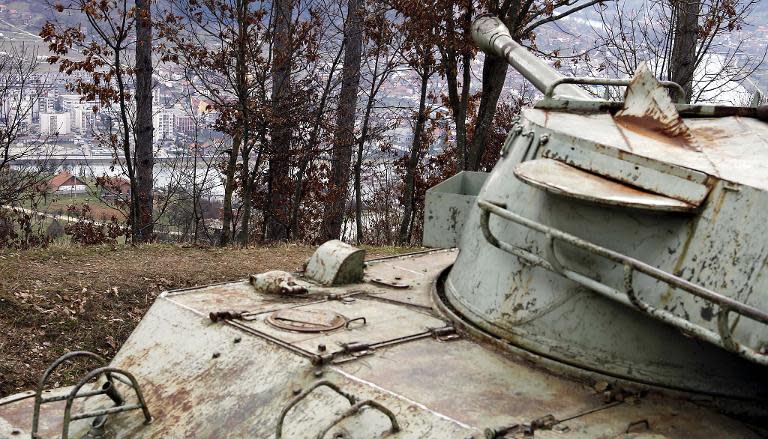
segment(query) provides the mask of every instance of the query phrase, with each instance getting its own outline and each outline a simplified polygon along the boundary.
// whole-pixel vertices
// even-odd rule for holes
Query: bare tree
[[[371,14],[366,27],[367,38],[369,45],[366,55],[367,73],[364,80],[368,82],[366,101],[361,124],[360,134],[358,139],[354,171],[355,217],[355,238],[358,243],[362,243],[365,239],[362,213],[364,208],[362,180],[363,176],[363,166],[365,145],[383,131],[391,127],[386,125],[377,129],[372,122],[374,107],[377,103],[379,94],[383,86],[388,83],[390,76],[402,66],[401,51],[404,41],[394,22],[387,17],[387,9],[382,9]]]
[[[276,0],[273,6],[274,10],[274,26],[272,88],[272,131],[269,160],[268,199],[267,210],[265,214],[265,237],[267,241],[280,241],[288,238],[288,215],[286,211],[289,198],[288,185],[290,171],[288,157],[291,145],[291,129],[287,112],[290,108],[289,100],[291,84],[291,71],[293,54],[292,30],[293,0]]]
[[[415,120],[412,139],[408,156],[402,200],[404,208],[403,214],[399,229],[398,242],[405,243],[410,241],[413,221],[416,169],[419,163],[424,140],[423,136],[428,115],[433,110],[427,106],[428,90],[430,79],[438,70],[434,49],[430,41],[425,41],[420,38],[425,33],[424,29],[412,29],[412,33],[403,49],[403,55],[407,63],[415,72],[419,80],[419,99],[418,110],[414,116]],[[426,33],[430,32],[427,28]]]
[[[152,215],[140,215],[139,193],[151,186],[152,172],[141,168],[153,164],[142,151],[142,161],[137,160],[134,145],[136,139],[135,122],[130,103],[132,97],[131,82],[135,68],[131,65],[130,50],[135,41],[133,35],[137,15],[135,7],[126,2],[94,0],[68,0],[50,5],[59,14],[76,14],[86,21],[87,26],[73,25],[57,19],[45,23],[41,32],[41,36],[53,54],[49,59],[50,63],[59,65],[60,71],[70,75],[79,74],[67,85],[70,90],[80,93],[85,101],[98,101],[102,109],[117,121],[110,125],[109,132],[101,136],[102,142],[115,152],[116,159],[124,169],[130,184],[130,202],[128,206],[132,240],[137,243],[147,238],[143,233],[152,230]],[[144,39],[148,30],[151,39],[150,25],[145,23],[141,31]],[[139,173],[142,173],[143,188],[139,187]],[[149,198],[151,207],[151,194],[145,194]],[[142,66],[146,75],[146,66]]]
[[[348,10],[345,25],[344,38],[345,50],[342,74],[342,83],[337,113],[336,130],[331,162],[331,177],[329,189],[331,199],[326,208],[323,215],[323,222],[320,236],[321,240],[337,239],[340,235],[347,200],[352,152],[355,141],[355,118],[357,106],[362,58],[363,34],[363,19],[364,9],[361,0],[348,0]]]
[[[768,49],[754,53],[745,52],[751,37],[742,31],[749,26],[749,16],[758,1],[752,0],[651,0],[638,9],[633,9],[622,3],[616,3],[607,8],[599,9],[602,24],[595,31],[602,49],[602,55],[597,66],[592,63],[587,65],[605,75],[622,77],[631,76],[641,62],[646,62],[659,78],[672,80],[681,84],[686,92],[686,100],[693,103],[702,101],[741,104],[749,100],[748,91],[751,86],[745,85],[751,75],[761,68]],[[610,89],[610,95],[615,96],[618,92]]]
[[[257,151],[257,164],[251,168],[250,161],[255,145],[255,136],[252,127],[254,110],[264,106],[265,72],[269,71],[272,60],[262,54],[269,49],[264,45],[268,37],[268,24],[263,23],[268,11],[263,3],[246,0],[230,0],[223,2],[199,2],[192,0],[171,0],[171,7],[165,18],[162,32],[166,42],[163,48],[165,60],[181,64],[186,81],[197,93],[212,102],[219,115],[215,126],[232,137],[231,147],[225,151],[223,212],[220,245],[227,245],[233,237],[237,218],[233,209],[233,196],[238,185],[238,177],[244,189],[243,202],[249,204],[243,208],[242,221],[247,225],[250,221],[250,195],[253,181],[258,174],[261,149]],[[248,229],[241,226],[240,233],[241,244],[248,241]]]

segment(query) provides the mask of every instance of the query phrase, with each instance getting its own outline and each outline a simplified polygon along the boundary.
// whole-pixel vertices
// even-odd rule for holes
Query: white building
[[[44,135],[65,135],[71,133],[70,117],[70,113],[46,113],[40,112],[40,132]]]
[[[154,141],[171,140],[175,140],[175,112],[171,109],[164,109],[153,115],[154,133]]]
[[[64,111],[70,111],[72,108],[80,103],[83,95],[75,94],[64,94],[59,96],[61,104],[61,109]]]
[[[70,119],[70,127],[72,132],[85,136],[91,135],[95,125],[95,115],[93,111],[93,105],[86,103],[76,103],[69,109]]]
[[[42,113],[52,113],[56,111],[56,106],[57,98],[54,96],[40,96],[38,99],[38,104],[39,112],[42,116]]]

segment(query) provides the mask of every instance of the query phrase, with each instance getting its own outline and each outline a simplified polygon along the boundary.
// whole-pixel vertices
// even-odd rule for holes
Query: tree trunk
[[[287,228],[288,215],[286,211],[289,201],[290,194],[289,187],[289,169],[288,158],[290,150],[291,136],[291,129],[285,117],[289,110],[287,101],[290,88],[291,59],[292,55],[291,32],[292,0],[277,0],[274,5],[275,15],[274,25],[272,102],[273,108],[273,126],[272,139],[270,147],[268,178],[268,201],[265,211],[266,228],[265,233],[265,239],[270,242],[278,241],[287,239]]]
[[[225,179],[225,187],[223,204],[222,223],[222,230],[219,242],[219,246],[225,246],[230,243],[232,232],[231,226],[233,221],[232,198],[234,189],[235,177],[240,146],[240,139],[236,136],[233,140],[232,148],[229,152],[229,157],[226,170]]]
[[[405,181],[406,186],[404,196],[404,212],[399,231],[399,242],[402,244],[408,244],[412,219],[415,184],[415,175],[419,160],[419,154],[421,146],[421,140],[426,120],[426,98],[429,79],[429,74],[423,74],[421,78],[421,86],[420,93],[419,110],[415,127],[408,164]]]
[[[466,121],[469,103],[469,99],[471,80],[471,61],[472,57],[471,53],[467,52],[462,55],[463,71],[463,78],[461,98],[458,111],[456,117],[457,147],[460,151],[459,171],[468,170],[468,162],[467,157],[468,153],[467,140],[467,132]]]
[[[320,239],[322,241],[339,238],[343,221],[348,192],[348,187],[354,137],[355,118],[360,77],[360,72],[362,49],[362,0],[349,0],[347,17],[345,29],[345,50],[342,74],[342,83],[337,113],[336,131],[332,154],[330,190],[331,200],[326,205],[323,217]]]
[[[468,169],[473,170],[479,170],[485,148],[486,139],[494,118],[498,101],[505,81],[508,64],[504,59],[492,56],[486,56],[484,61],[482,81],[482,93],[474,133],[467,157]]]
[[[250,96],[249,90],[247,58],[249,36],[250,18],[248,14],[249,1],[239,0],[237,21],[238,35],[236,62],[236,83],[240,114],[239,122],[240,122],[239,130],[242,134],[241,154],[242,158],[241,171],[242,199],[242,207],[243,215],[241,219],[240,243],[243,248],[248,246],[250,239],[250,224],[253,186],[249,171],[249,161],[253,146],[251,139]]]
[[[362,211],[363,210],[362,201],[362,185],[361,178],[364,147],[368,133],[370,117],[375,99],[374,88],[376,74],[374,73],[372,81],[371,93],[367,102],[361,130],[361,135],[357,145],[357,154],[355,164],[354,175],[355,211],[356,237],[356,243],[361,244],[363,240]]]
[[[240,178],[242,186],[242,208],[241,227],[239,235],[239,239],[241,247],[248,247],[250,236],[250,223],[252,203],[252,184],[250,184],[250,176],[249,151],[248,153],[243,154],[241,167]],[[242,148],[241,151],[247,151],[247,148]]]
[[[134,238],[140,242],[146,242],[152,240],[153,230],[153,171],[154,161],[153,152],[152,85],[153,68],[152,63],[152,33],[151,0],[136,0],[136,29],[137,35],[136,50],[136,135],[135,150],[137,202],[136,209],[137,229],[138,235]]]
[[[693,92],[693,83],[696,61],[698,26],[698,21],[701,4],[700,0],[672,0],[673,16],[673,40],[669,66],[669,77],[671,81],[676,82],[682,86],[686,94],[686,102],[690,103]]]

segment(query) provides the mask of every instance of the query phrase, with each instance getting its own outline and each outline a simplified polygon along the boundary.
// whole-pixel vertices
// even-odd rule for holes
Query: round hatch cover
[[[301,332],[324,332],[334,330],[340,328],[346,323],[347,319],[340,314],[332,311],[312,309],[299,309],[293,308],[275,311],[266,318],[267,323],[275,327],[282,329]]]

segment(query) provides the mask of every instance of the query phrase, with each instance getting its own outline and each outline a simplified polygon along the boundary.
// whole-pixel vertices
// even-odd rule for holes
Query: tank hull
[[[461,254],[446,284],[447,300],[473,323],[528,350],[587,369],[652,384],[716,394],[763,399],[768,389],[763,366],[753,364],[711,344],[689,337],[672,327],[655,320],[631,306],[612,301],[550,269],[543,268],[493,246],[482,233],[481,210],[477,208],[469,212],[460,242]],[[562,125],[552,121],[557,113],[540,110],[527,110],[519,124],[530,136],[511,135],[502,158],[486,181],[477,198],[503,204],[518,215],[660,268],[684,279],[727,294],[735,300],[766,309],[764,291],[768,286],[768,277],[763,275],[768,247],[763,244],[767,223],[756,219],[753,213],[768,208],[768,194],[756,188],[721,180],[707,180],[708,196],[695,212],[648,211],[625,205],[609,205],[552,193],[517,178],[514,173],[520,163],[552,156],[565,163],[583,163],[591,150],[608,147],[566,136],[556,137]],[[717,307],[646,276],[636,276],[633,285],[642,300],[710,330],[717,331]],[[620,290],[624,284],[624,269],[613,261],[560,242],[553,248],[562,266]],[[521,249],[546,258],[551,248],[546,234],[494,216],[489,225],[495,237]],[[766,339],[766,326],[741,318],[732,328],[740,342],[760,350]],[[547,144],[540,144],[541,136],[548,136]]]
[[[105,433],[114,438],[229,437],[275,438],[282,418],[282,437],[313,438],[342,417],[351,404],[333,390],[322,387],[312,390],[319,382],[329,382],[358,401],[375,401],[393,415],[399,427],[395,433],[388,417],[380,410],[368,409],[342,419],[328,433],[327,438],[342,433],[348,438],[481,438],[493,431],[509,431],[495,437],[521,437],[534,429],[535,437],[565,437],[570,438],[619,437],[629,431],[651,433],[671,438],[758,437],[748,426],[702,405],[702,395],[672,394],[652,388],[640,389],[598,374],[584,375],[542,367],[543,363],[489,340],[489,335],[478,338],[462,328],[472,326],[432,303],[441,300],[439,277],[455,260],[456,251],[439,251],[368,262],[365,282],[339,287],[311,286],[309,295],[301,298],[257,294],[246,281],[165,293],[158,299],[110,365],[132,371],[141,386],[154,422],[146,426],[139,412],[126,412],[109,417]],[[362,317],[345,328],[314,334],[286,331],[269,325],[265,320],[274,310],[332,310],[351,320]],[[0,403],[0,437],[10,436],[14,429],[25,436],[29,431],[30,397]],[[341,353],[322,365],[312,361],[305,353],[317,353],[321,344],[329,354],[342,351],[340,344],[354,341],[368,344],[372,348],[349,355]],[[43,410],[45,438],[57,437],[61,423],[61,406]],[[249,318],[211,322],[209,313],[224,310],[248,311]],[[76,411],[104,407],[105,400],[93,397],[76,406]],[[90,429],[88,421],[74,421],[71,437],[80,437]],[[425,333],[426,329],[454,325],[459,332]],[[292,405],[304,393],[306,397]]]

